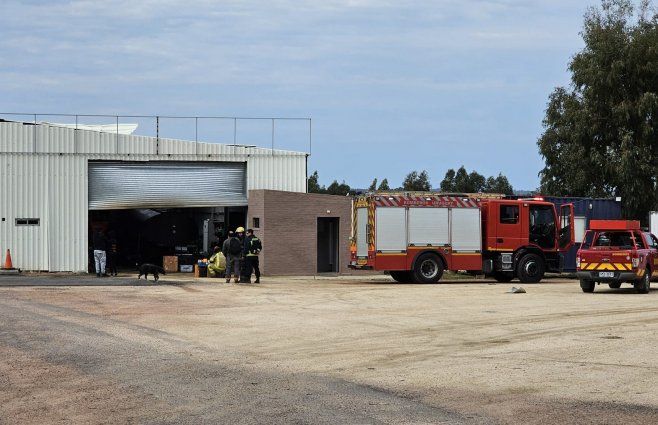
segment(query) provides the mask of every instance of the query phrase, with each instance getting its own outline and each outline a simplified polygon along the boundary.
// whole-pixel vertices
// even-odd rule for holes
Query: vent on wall
[[[18,226],[39,226],[40,224],[40,219],[38,218],[16,218],[15,221],[15,225]]]

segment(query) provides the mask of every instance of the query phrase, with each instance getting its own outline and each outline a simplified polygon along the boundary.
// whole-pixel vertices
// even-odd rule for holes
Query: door
[[[319,217],[317,220],[317,273],[338,272],[339,254],[338,244],[339,232],[339,217]]]
[[[495,246],[497,250],[506,250],[513,251],[521,245],[522,237],[522,227],[520,209],[520,203],[492,203],[492,207],[497,209],[497,214],[498,218],[496,224]]]
[[[572,204],[565,204],[560,207],[560,228],[558,240],[560,251],[567,251],[575,244],[574,205]]]
[[[648,245],[650,251],[648,263],[651,265],[652,273],[652,277],[654,278],[658,277],[658,239],[651,233],[645,231],[644,235]]]
[[[189,162],[167,161],[127,162],[90,161],[88,166],[89,180],[89,210],[150,208],[177,208],[198,207],[247,206],[246,175],[246,163],[228,162]]]
[[[357,257],[367,257],[368,253],[368,234],[369,230],[368,221],[368,208],[358,208],[357,211],[356,235]]]

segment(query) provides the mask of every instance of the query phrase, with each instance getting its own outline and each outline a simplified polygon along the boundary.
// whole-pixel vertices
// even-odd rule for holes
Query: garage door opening
[[[318,273],[338,273],[338,258],[339,254],[338,247],[339,221],[339,217],[319,217],[317,220],[317,269]]]
[[[201,162],[167,161],[89,161],[89,239],[96,229],[101,229],[111,238],[116,239],[117,252],[117,267],[123,270],[136,270],[136,266],[145,263],[163,265],[165,256],[177,256],[178,266],[191,266],[200,258],[208,257],[214,246],[223,242],[228,231],[245,225],[247,208],[246,163],[205,161]],[[90,270],[93,270],[93,251],[90,243]]]
[[[221,245],[225,239],[228,231],[245,225],[247,207],[217,207],[215,208],[169,208],[147,209],[101,210],[89,212],[89,238],[89,271],[94,272],[93,249],[91,245],[91,236],[95,230],[102,230],[108,238],[116,240],[117,252],[117,269],[124,272],[136,270],[138,265],[149,263],[163,266],[163,256],[178,256],[179,271],[181,265],[194,265],[198,259],[209,257],[215,245]]]

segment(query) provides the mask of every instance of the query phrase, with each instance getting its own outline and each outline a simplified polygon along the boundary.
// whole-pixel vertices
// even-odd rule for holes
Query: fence
[[[208,142],[213,142],[212,138],[205,137],[199,132],[210,125],[215,125],[214,136],[222,132],[217,132],[217,123],[224,127],[224,133],[233,133],[214,141],[236,146],[257,147],[266,147],[252,144],[256,132],[253,125],[249,126],[243,124],[248,123],[266,124],[269,128],[269,149],[288,149],[287,147],[277,145],[277,129],[284,124],[295,123],[299,125],[291,137],[291,129],[285,129],[290,138],[296,139],[304,144],[303,149],[298,148],[288,150],[302,150],[310,155],[312,151],[312,119],[295,117],[239,117],[217,116],[184,116],[162,115],[127,115],[81,114],[0,112],[0,117],[10,121],[19,121],[27,123],[61,125],[78,130],[83,129],[88,129],[93,126],[95,130],[107,133],[115,133],[118,141],[120,133],[125,135],[127,120],[131,120],[130,124],[138,124],[140,135],[155,137],[158,145],[161,137],[169,137],[172,132],[180,136],[171,138]],[[180,122],[193,124],[193,140],[190,136],[192,132],[191,128],[185,130]],[[62,118],[72,122],[62,123],[49,121],[53,118]],[[173,128],[163,134],[163,127],[171,124],[175,123]],[[250,144],[240,142],[243,137],[248,137]],[[189,137],[179,137],[186,133]],[[145,129],[148,134],[142,134]],[[33,136],[36,140],[36,131]]]

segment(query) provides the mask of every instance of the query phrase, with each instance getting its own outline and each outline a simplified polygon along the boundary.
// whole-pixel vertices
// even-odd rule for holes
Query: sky
[[[583,45],[580,34],[584,12],[598,0],[321,0],[222,1],[200,0],[32,1],[0,0],[0,112],[145,115],[272,117],[308,117],[312,119],[312,153],[309,159],[309,173],[316,169],[324,185],[336,179],[358,188],[368,187],[373,178],[387,178],[392,186],[398,186],[410,170],[428,170],[433,186],[437,188],[447,169],[463,166],[487,176],[504,173],[516,189],[537,189],[543,162],[536,146],[548,97],[555,87],[569,84],[568,61]],[[274,143],[277,148],[309,151],[309,134],[307,121],[275,121]],[[237,143],[269,147],[272,142],[272,121],[239,121]],[[233,124],[231,120],[205,120],[195,131],[200,140],[233,143]],[[170,120],[160,123],[162,137],[195,138],[194,120]],[[155,125],[152,120],[121,118],[122,122],[139,122],[138,134],[152,134]],[[51,122],[71,122],[67,117],[43,117]],[[96,117],[86,122],[106,122]]]

